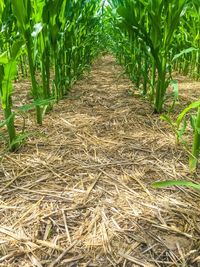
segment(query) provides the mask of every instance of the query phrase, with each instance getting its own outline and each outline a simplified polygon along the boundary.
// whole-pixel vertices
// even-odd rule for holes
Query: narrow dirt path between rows
[[[44,118],[44,126],[39,127],[34,124],[33,114],[27,118],[27,130],[34,133],[27,143],[17,154],[6,154],[1,160],[0,173],[0,266],[12,267],[21,266],[51,267],[56,266],[99,266],[142,266],[146,267],[157,266],[199,266],[200,208],[200,198],[198,193],[194,191],[174,188],[162,190],[151,189],[151,183],[157,180],[195,178],[188,173],[187,156],[181,147],[176,147],[174,135],[166,124],[160,121],[159,116],[153,114],[149,103],[137,96],[129,96],[128,91],[132,86],[112,57],[105,55],[94,64],[92,71],[74,85],[68,99],[62,101]]]

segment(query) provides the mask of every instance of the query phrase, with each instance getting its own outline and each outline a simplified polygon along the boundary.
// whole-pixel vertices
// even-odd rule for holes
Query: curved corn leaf
[[[194,51],[198,51],[199,50],[193,47],[191,47],[183,50],[178,54],[177,54],[173,57],[172,61],[174,61],[179,58],[183,55],[190,53]]]
[[[12,5],[13,9],[13,13],[16,18],[17,18],[17,22],[20,29],[23,33],[30,27],[30,23],[31,9],[31,1],[29,0],[11,0]]]
[[[20,39],[18,40],[16,40],[13,44],[11,48],[11,56],[10,54],[11,60],[15,60],[20,54],[21,48],[22,48],[24,44],[24,40]]]
[[[33,101],[33,103],[21,106],[20,108],[19,106],[19,111],[26,112],[30,110],[36,109],[35,108],[36,106],[40,106],[40,107],[49,105],[50,103],[54,103],[55,101],[55,99],[53,98],[49,98],[51,99],[40,99]]]
[[[168,123],[172,126],[174,126],[174,122],[173,121],[168,115],[164,114],[163,113],[160,117],[162,120]]]
[[[15,78],[16,74],[16,61],[14,60],[12,60],[4,66],[4,76],[2,82],[2,93],[1,98],[2,104],[2,108],[5,109],[9,106],[10,106],[10,98],[12,91],[13,86],[12,85],[12,80]]]
[[[184,135],[186,131],[187,123],[186,119],[184,116],[182,127],[181,128],[177,130],[177,138],[180,139],[181,139],[183,135]]]
[[[10,120],[14,118],[15,117],[15,113],[13,112],[7,119],[2,121],[1,123],[0,121],[0,128],[4,127],[5,125],[9,124]]]
[[[190,124],[194,132],[195,129],[197,116],[195,115],[191,115],[190,118]]]
[[[167,181],[155,182],[152,184],[153,189],[154,188],[161,188],[175,186],[183,186],[196,189],[199,190],[200,190],[200,184],[195,184],[195,183],[184,180],[165,180]]]
[[[189,106],[184,109],[178,117],[176,121],[177,127],[179,127],[179,126],[187,112],[188,112],[192,109],[198,108],[200,105],[200,100],[195,102],[194,102],[189,105]]]

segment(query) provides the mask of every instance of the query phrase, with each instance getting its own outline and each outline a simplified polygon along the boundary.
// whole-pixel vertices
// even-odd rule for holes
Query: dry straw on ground
[[[6,153],[2,156],[0,170],[0,266],[13,267],[32,266],[39,267],[68,266],[72,267],[79,266],[103,266],[140,266],[144,267],[163,266],[200,266],[199,242],[200,230],[200,196],[198,192],[190,190],[173,188],[162,190],[151,189],[152,181],[171,179],[195,179],[199,181],[198,175],[189,175],[186,152],[175,144],[175,138],[169,127],[154,114],[148,102],[139,98],[137,94],[133,97],[126,92],[133,87],[128,79],[122,75],[122,70],[109,55],[97,60],[91,72],[74,86],[68,99],[61,101],[45,118],[43,127],[35,126],[33,114],[27,117],[27,131],[34,133],[29,138],[26,145],[14,154]],[[24,101],[23,87],[19,90],[21,84],[17,83],[18,93],[15,97],[15,104]],[[21,119],[19,116],[17,123],[20,130]],[[184,82],[180,85],[184,89]]]

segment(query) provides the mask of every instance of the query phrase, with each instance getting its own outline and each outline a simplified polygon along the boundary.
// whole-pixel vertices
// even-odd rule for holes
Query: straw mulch
[[[192,179],[199,181],[199,173],[191,175],[188,170],[188,156],[181,146],[176,145],[174,136],[169,126],[160,120],[159,116],[154,114],[148,102],[140,98],[136,92],[133,97],[127,92],[133,87],[111,56],[105,56],[95,63],[90,73],[74,85],[68,99],[62,101],[45,117],[43,127],[38,127],[35,123],[34,114],[30,113],[26,119],[26,130],[31,133],[25,145],[16,153],[3,153],[3,146],[1,146],[2,157],[0,163],[0,266],[13,267],[43,267],[64,266],[75,267],[140,266],[144,267],[163,266],[200,266],[200,193],[183,188],[152,189],[151,182],[168,179]],[[23,83],[16,83],[15,103],[26,102]],[[20,116],[15,123],[20,131],[21,125]],[[28,82],[24,87],[29,87]]]

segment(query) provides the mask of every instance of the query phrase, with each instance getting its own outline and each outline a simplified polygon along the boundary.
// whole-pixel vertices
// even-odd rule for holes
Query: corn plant
[[[189,161],[190,170],[193,171],[195,170],[198,164],[198,160],[200,152],[200,105],[199,105],[196,118],[194,124],[193,145],[192,143],[192,154]]]
[[[165,121],[171,125],[172,129],[175,133],[177,142],[181,141],[184,145],[185,143],[183,136],[186,132],[187,120],[187,116],[189,112],[190,123],[191,127],[193,131],[192,147],[191,152],[188,150],[188,143],[186,147],[189,154],[189,168],[191,172],[194,172],[198,166],[198,160],[200,152],[200,101],[197,101],[192,103],[181,112],[177,118],[175,122],[167,115],[162,115],[161,118]],[[197,111],[196,115],[191,115],[190,112],[193,110],[197,110]]]
[[[17,58],[19,55],[20,50],[22,43],[21,39],[18,41],[14,42],[11,48],[10,54],[9,56],[7,52],[2,53],[0,56],[0,95],[2,108],[4,112],[5,123],[7,126],[9,137],[9,142],[10,150],[13,151],[17,148],[18,144],[15,141],[16,137],[16,133],[14,123],[14,118],[15,114],[12,110],[12,98],[11,100],[13,86],[12,88],[12,83],[16,75],[17,71]]]
[[[178,127],[183,120],[184,120],[186,113],[187,113],[193,109],[197,109],[197,115],[191,117],[191,125],[193,129],[193,137],[192,148],[191,153],[189,159],[189,167],[191,172],[195,171],[198,165],[198,160],[200,152],[200,101],[199,101],[191,103],[187,108],[186,107],[178,117],[177,120],[177,125]]]
[[[32,8],[30,0],[14,0],[10,1],[12,2],[13,13],[15,16],[17,20],[18,27],[20,31],[23,36],[26,46],[28,57],[29,67],[32,85],[32,91],[34,99],[34,100],[38,100],[39,99],[39,95],[37,83],[35,75],[35,67],[33,55],[33,43],[31,35],[31,27],[30,23],[31,19],[31,12]],[[40,107],[41,106],[36,105],[37,121],[38,124],[42,124],[42,111]]]

